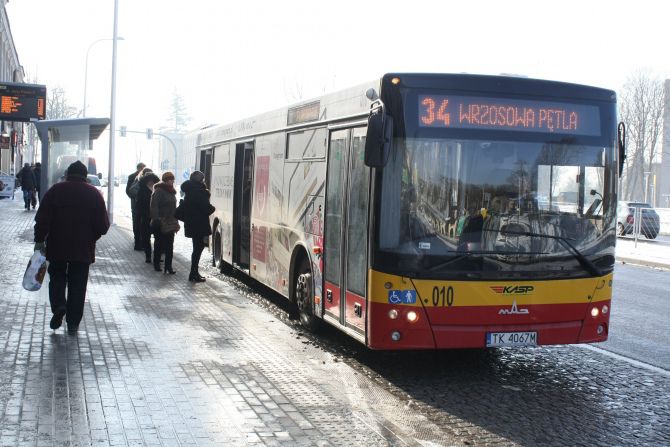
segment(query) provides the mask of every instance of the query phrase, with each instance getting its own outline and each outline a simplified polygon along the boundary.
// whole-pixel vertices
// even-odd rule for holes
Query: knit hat
[[[175,178],[174,174],[170,171],[167,171],[163,173],[161,179],[164,182],[166,182],[170,180],[174,180]]]
[[[73,177],[80,178],[86,180],[88,173],[86,166],[80,161],[78,160],[68,166],[67,171],[67,178]]]
[[[200,171],[196,171],[198,170],[194,171],[190,174],[190,179],[191,181],[200,182],[205,178],[205,175]]]

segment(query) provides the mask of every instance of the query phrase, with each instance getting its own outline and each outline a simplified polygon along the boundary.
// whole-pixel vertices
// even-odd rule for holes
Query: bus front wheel
[[[313,315],[314,296],[312,276],[308,261],[303,261],[296,275],[295,298],[295,302],[297,306],[301,324],[303,327],[311,332],[317,331],[321,321]]]

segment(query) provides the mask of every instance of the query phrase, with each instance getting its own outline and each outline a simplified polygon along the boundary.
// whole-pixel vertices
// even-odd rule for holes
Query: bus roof
[[[510,76],[469,74],[409,73],[387,73],[379,79],[318,97],[299,102],[292,105],[230,123],[210,126],[196,131],[196,147],[201,148],[235,140],[239,141],[261,135],[285,129],[297,129],[308,126],[325,125],[339,121],[365,118],[370,109],[371,102],[366,96],[366,91],[373,87],[379,95],[392,79],[398,78],[401,86],[420,89],[440,88],[483,93],[506,93],[522,95],[542,93],[543,98],[577,98],[596,101],[616,102],[616,95],[614,91],[596,87],[555,81]]]

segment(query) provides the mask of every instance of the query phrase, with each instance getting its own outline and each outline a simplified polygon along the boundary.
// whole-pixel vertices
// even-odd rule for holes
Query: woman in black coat
[[[146,256],[145,263],[152,263],[151,254],[152,256],[151,237],[151,230],[150,221],[151,223],[150,206],[151,196],[153,192],[153,185],[159,181],[159,178],[150,170],[141,173],[138,181],[139,187],[136,197],[136,209],[140,216],[140,228],[141,242]],[[160,253],[157,253],[158,259],[160,261]]]
[[[181,189],[184,193],[183,205],[184,209],[184,222],[185,236],[192,239],[193,249],[191,260],[191,269],[189,277],[189,281],[194,282],[204,282],[205,278],[198,273],[198,266],[202,252],[208,241],[209,237],[212,233],[210,224],[209,217],[216,209],[209,203],[210,193],[206,188],[204,181],[205,177],[203,173],[199,171],[195,171],[190,175],[190,179],[181,185]]]

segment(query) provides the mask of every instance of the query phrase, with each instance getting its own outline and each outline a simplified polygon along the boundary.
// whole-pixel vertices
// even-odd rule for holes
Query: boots
[[[206,280],[205,278],[200,275],[197,271],[198,270],[192,270],[189,275],[189,281],[192,282],[205,282]]]
[[[173,256],[171,252],[166,252],[165,256],[164,273],[169,274],[175,274],[176,272],[172,267],[172,260]]]

